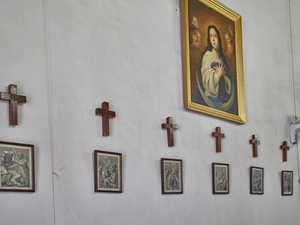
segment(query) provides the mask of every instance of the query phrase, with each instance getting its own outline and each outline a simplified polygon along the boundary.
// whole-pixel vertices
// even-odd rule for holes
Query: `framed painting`
[[[213,190],[213,194],[229,194],[229,164],[217,163],[212,163],[212,180]]]
[[[183,192],[183,185],[182,164],[182,160],[180,159],[172,159],[162,158],[161,161],[161,172],[162,194],[182,194]]]
[[[17,143],[7,142],[0,141],[0,149],[1,159],[0,163],[1,173],[1,180],[0,191],[29,192],[35,192],[35,179],[34,156],[34,145],[28,144]]]
[[[120,153],[110,152],[98,150],[94,150],[94,191],[97,192],[112,192],[121,193],[122,191],[122,154]]]
[[[251,166],[250,169],[250,194],[264,194],[264,169],[259,167],[255,167]]]
[[[293,171],[281,171],[281,183],[282,195],[293,195]]]
[[[212,0],[181,0],[182,46],[183,77],[184,95],[184,108],[238,123],[245,124],[246,122],[244,95],[244,82],[243,67],[242,44],[242,33],[241,16],[218,1]]]

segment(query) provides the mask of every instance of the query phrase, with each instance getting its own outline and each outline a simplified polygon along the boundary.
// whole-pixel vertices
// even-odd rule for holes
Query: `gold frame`
[[[184,89],[184,108],[238,123],[245,124],[246,122],[244,95],[243,59],[242,52],[242,39],[241,16],[216,0],[182,0],[181,3],[182,43],[183,80]],[[206,42],[209,24],[219,28],[219,36],[222,42],[226,44],[227,56],[223,52],[225,48],[223,43],[222,53],[230,71],[232,82],[231,93],[227,94],[229,99],[227,103],[219,103],[211,101],[207,95],[198,74],[202,75],[200,64],[202,55],[204,55],[204,51]],[[213,63],[210,67],[213,68]],[[232,39],[228,38],[229,35]],[[192,40],[195,36],[196,39]]]

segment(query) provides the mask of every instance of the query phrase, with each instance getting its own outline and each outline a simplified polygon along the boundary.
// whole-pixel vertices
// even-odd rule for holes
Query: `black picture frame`
[[[161,178],[162,190],[162,194],[182,194],[183,192],[183,180],[182,165],[182,161],[183,160],[179,159],[161,158]]]
[[[281,185],[282,195],[284,196],[293,195],[293,171],[290,171],[285,170],[281,171]]]
[[[1,178],[0,191],[19,192],[35,192],[35,173],[34,150],[34,145],[30,144],[18,143],[0,141],[0,156],[1,154],[0,166]]]
[[[229,194],[229,164],[221,163],[212,163],[212,180],[213,194]]]
[[[94,150],[94,191],[97,192],[109,192],[122,193],[122,155],[121,153],[111,152],[99,150]]]
[[[260,194],[260,195],[264,194],[264,168],[252,166],[250,168],[250,194]]]

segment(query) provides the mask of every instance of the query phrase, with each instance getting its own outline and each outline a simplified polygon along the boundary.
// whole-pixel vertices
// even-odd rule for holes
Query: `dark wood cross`
[[[282,154],[283,162],[287,161],[287,150],[289,150],[289,147],[287,145],[287,141],[283,141],[282,146],[281,144],[280,149],[282,149]]]
[[[249,140],[249,143],[252,144],[253,157],[258,157],[257,149],[257,145],[261,144],[260,143],[260,141],[258,139],[257,135],[252,135],[252,139]]]
[[[225,136],[222,132],[221,134],[221,129],[220,127],[216,127],[215,130],[215,132],[212,132],[212,136],[215,137],[216,137],[216,152],[221,152],[221,138],[225,138]]]
[[[166,123],[163,123],[162,125],[162,129],[167,129],[168,145],[168,147],[170,147],[174,146],[174,143],[173,130],[177,130],[178,129],[178,125],[177,124],[173,124],[172,117],[167,117],[166,119]]]
[[[20,103],[26,103],[26,96],[18,95],[17,94],[17,85],[11,84],[8,87],[8,93],[4,92],[0,92],[0,99],[2,100],[9,101],[9,124],[12,125],[18,125],[18,109],[17,104]]]
[[[102,126],[103,136],[109,136],[109,118],[114,118],[116,115],[117,114],[113,111],[109,111],[109,103],[107,102],[103,102],[102,104],[102,108],[96,108],[95,113],[97,115],[101,115],[102,117]]]

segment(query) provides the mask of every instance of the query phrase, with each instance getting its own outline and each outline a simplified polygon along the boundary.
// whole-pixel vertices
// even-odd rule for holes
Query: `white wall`
[[[290,146],[287,162],[282,162],[282,153],[279,147],[284,140],[289,141],[288,125],[292,116],[299,112],[300,106],[294,103],[293,83],[295,78],[296,97],[300,93],[298,77],[293,75],[292,58],[294,54],[295,74],[299,73],[299,38],[298,16],[299,2],[291,0],[293,32],[292,43],[290,38],[289,17],[289,2],[281,0],[253,0],[249,1],[225,0],[221,2],[242,15],[245,91],[247,124],[241,125],[183,109],[183,93],[182,80],[179,0],[151,1],[130,0],[126,1],[61,0],[41,1],[0,0],[1,51],[0,70],[0,91],[6,91],[9,84],[18,84],[18,93],[27,96],[28,102],[19,107],[19,126],[14,127],[8,126],[8,103],[0,102],[0,140],[34,144],[36,152],[36,193],[0,193],[0,224],[13,225],[17,224],[44,225],[77,225],[108,224],[112,225],[197,224],[205,225],[230,224],[294,225],[299,224],[298,145]],[[123,153],[123,194],[93,193],[93,151],[96,149]],[[160,159],[164,157],[183,159],[184,191],[182,195],[161,195]],[[230,163],[230,195],[212,195],[211,184],[211,162]],[[249,170],[250,166],[264,167],[265,173],[265,186],[264,195],[249,195]],[[95,115],[95,108],[100,107],[103,101],[108,101],[112,110],[116,111],[117,117],[110,121],[111,136],[102,138],[101,117]],[[280,170],[294,170],[294,196],[281,196]],[[175,134],[175,148],[167,147],[166,132],[161,129],[161,124],[171,115],[180,128]],[[215,154],[215,141],[210,135],[216,126],[220,126],[227,137],[222,141],[223,153]],[[253,158],[251,146],[248,142],[252,134],[257,134],[261,141],[257,158]],[[52,172],[58,173],[60,180],[55,177]]]

